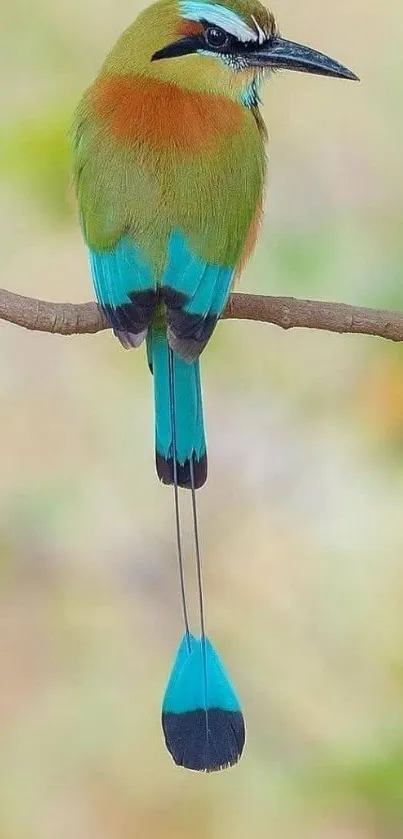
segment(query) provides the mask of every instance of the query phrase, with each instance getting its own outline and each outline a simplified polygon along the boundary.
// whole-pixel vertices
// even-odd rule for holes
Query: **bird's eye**
[[[218,27],[214,26],[208,26],[205,30],[204,36],[207,43],[209,47],[216,49],[224,48],[228,45],[229,41],[229,37],[227,33],[222,29]]]

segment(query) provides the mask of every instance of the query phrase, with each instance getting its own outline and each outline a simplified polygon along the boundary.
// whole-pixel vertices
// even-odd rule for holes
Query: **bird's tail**
[[[238,700],[218,655],[206,635],[205,626],[200,545],[196,498],[196,489],[204,484],[207,474],[207,464],[199,365],[199,361],[185,362],[170,348],[165,332],[153,325],[147,339],[149,365],[154,377],[156,432],[156,462],[159,476],[164,483],[173,484],[179,573],[185,634],[175,659],[163,702],[162,723],[167,747],[176,764],[193,770],[210,772],[234,765],[241,756],[245,739],[244,721]],[[190,634],[185,582],[178,487],[189,488],[191,493],[200,619],[200,640]]]
[[[148,360],[154,380],[156,443],[156,467],[159,478],[165,484],[174,485],[176,476],[177,487],[191,488],[191,462],[194,476],[194,489],[200,488],[205,483],[207,476],[207,458],[203,419],[203,411],[199,361],[187,362],[180,358],[176,353],[172,353],[173,370],[170,371],[168,342],[165,329],[154,326],[149,330],[147,341]],[[170,396],[173,386],[174,390],[172,401]],[[174,450],[176,450],[176,463],[174,464]]]
[[[241,757],[245,740],[245,727],[239,701],[217,653],[208,638],[197,639],[188,633],[184,637],[178,651],[164,697],[162,711],[162,725],[167,747],[177,765],[193,770],[211,772],[233,766]]]

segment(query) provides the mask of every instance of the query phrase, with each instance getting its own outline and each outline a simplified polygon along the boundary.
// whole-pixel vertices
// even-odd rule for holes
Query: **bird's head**
[[[129,73],[139,74],[201,93],[224,95],[248,105],[257,104],[259,83],[270,71],[285,69],[355,80],[355,74],[334,60],[311,48],[286,40],[281,37],[273,14],[257,0],[221,0],[217,2],[205,0],[158,0],[142,11],[136,20],[121,37],[104,64],[103,73]]]
[[[257,0],[221,0],[215,3],[204,0],[159,0],[141,14],[139,19],[142,35],[138,56],[142,63],[142,72],[201,92],[218,93],[237,98],[246,98],[245,104],[252,104],[260,81],[268,71],[285,69],[355,80],[355,74],[331,58],[310,48],[284,39],[280,36],[274,15]]]

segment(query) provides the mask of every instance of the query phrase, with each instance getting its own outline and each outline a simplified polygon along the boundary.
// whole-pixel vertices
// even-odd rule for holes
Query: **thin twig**
[[[357,307],[341,303],[302,300],[289,297],[278,297],[235,293],[231,297],[223,315],[224,319],[241,319],[274,324],[284,329],[305,328],[334,332],[372,335],[397,342],[403,342],[403,312]],[[6,290],[0,290],[0,319],[33,330],[62,335],[93,334],[109,328],[106,319],[95,302],[79,304],[49,302],[19,295]]]

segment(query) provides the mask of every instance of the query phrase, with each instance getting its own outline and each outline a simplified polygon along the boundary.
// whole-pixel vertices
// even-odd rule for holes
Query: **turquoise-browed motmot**
[[[241,756],[245,738],[245,727],[239,702],[219,657],[205,633],[196,496],[196,490],[206,482],[207,464],[199,358],[213,332],[233,286],[256,242],[261,217],[266,165],[266,131],[259,107],[260,82],[275,69],[285,69],[355,80],[354,73],[319,52],[281,38],[273,15],[256,0],[225,0],[216,3],[199,0],[160,0],[143,11],[117,42],[79,106],[74,123],[74,173],[83,234],[88,250],[96,296],[118,339],[125,348],[137,347],[146,340],[148,362],[154,383],[156,466],[160,481],[174,486],[176,531],[185,633],[176,657],[163,702],[162,721],[166,744],[175,762],[190,769],[211,771],[235,764]],[[185,592],[179,510],[179,486],[191,490],[200,608],[200,638],[190,633]]]

